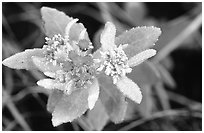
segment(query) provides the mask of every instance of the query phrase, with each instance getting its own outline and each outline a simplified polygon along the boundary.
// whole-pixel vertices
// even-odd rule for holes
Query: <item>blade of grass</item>
[[[179,47],[182,43],[187,38],[192,34],[201,26],[202,22],[202,13],[198,15],[192,22],[193,23],[190,23],[188,27],[185,29],[175,38],[162,49],[161,49],[153,59],[153,60],[155,63],[159,62],[167,56],[174,50]]]
[[[15,120],[11,122],[5,127],[4,131],[12,131],[15,127],[17,124],[17,122]]]
[[[163,111],[154,113],[151,117],[137,120],[125,126],[118,130],[121,131],[126,131],[131,130],[131,129],[143,124],[149,121],[160,118],[170,116],[189,116],[189,115],[197,118],[201,118],[202,120],[202,113],[197,112],[193,112],[185,110],[167,110]]]
[[[6,105],[9,110],[15,119],[21,126],[23,129],[23,130],[30,131],[31,131],[31,129],[29,125],[27,123],[22,115],[18,110],[12,100],[11,96],[3,89],[2,91],[4,96],[9,98],[8,99],[8,100]]]

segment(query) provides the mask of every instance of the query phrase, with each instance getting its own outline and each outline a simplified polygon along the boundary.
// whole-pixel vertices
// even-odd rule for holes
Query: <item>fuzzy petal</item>
[[[59,90],[53,90],[49,96],[48,99],[47,105],[47,109],[51,114],[53,112],[55,107],[57,104],[61,99],[63,95],[63,92]]]
[[[105,25],[105,29],[103,31],[101,35],[100,41],[102,45],[103,46],[101,46],[104,51],[111,49],[115,47],[115,39],[116,29],[114,24],[110,22],[107,22]]]
[[[64,83],[60,83],[55,80],[51,79],[41,79],[43,80],[39,80],[37,83],[38,85],[47,89],[55,89],[64,90],[65,84]]]
[[[57,65],[56,66],[54,65],[52,64],[54,63],[48,62],[48,64],[45,58],[33,56],[32,59],[33,62],[38,69],[43,72],[54,72],[52,73],[56,72],[56,71],[61,69],[61,67]]]
[[[109,119],[109,117],[107,113],[106,112],[104,105],[102,104],[100,99],[98,100],[97,101],[93,109],[89,111],[88,110],[87,117],[88,121],[89,119],[91,126],[92,124],[93,129],[91,130],[95,130],[100,131],[104,128],[107,123]]]
[[[62,98],[57,104],[53,112],[52,117],[52,122],[53,126],[57,126],[63,123],[70,122],[84,114],[87,109],[88,109],[88,90],[83,88],[83,89],[78,90],[74,92],[70,95],[63,95]]]
[[[129,58],[130,58],[136,54],[145,50],[153,46],[158,39],[161,33],[161,29],[156,27],[150,26],[152,27],[141,26],[143,27],[137,27],[127,31],[118,36],[115,40],[115,43],[118,47],[121,44],[129,44],[127,48],[124,49],[125,52],[128,57]]]
[[[89,90],[88,105],[90,110],[93,109],[93,108],[95,104],[98,99],[99,95],[99,87],[98,80],[96,79],[94,79],[93,83],[90,85]]]
[[[41,49],[37,49],[38,48],[34,49],[28,49],[23,52],[18,53],[12,56],[7,58],[2,62],[3,64],[4,65],[11,68],[16,69],[23,69],[30,70],[37,69],[37,68],[33,63],[31,58],[32,56],[36,56],[43,57],[43,51],[45,50]]]
[[[82,23],[76,23],[71,27],[69,35],[69,39],[72,41],[77,41],[77,42],[81,39],[82,33],[83,35],[83,39],[84,39],[90,42],[90,40],[86,29]]]
[[[156,54],[156,50],[152,49],[148,49],[144,51],[143,51],[136,55],[132,57],[128,60],[128,63],[130,67],[133,67],[138,65],[149,58],[155,55]]]
[[[53,8],[46,7],[42,7],[41,10],[42,18],[44,21],[44,25],[45,33],[48,37],[52,37],[56,34],[62,34],[60,35],[65,36],[66,28],[69,24],[70,22],[74,20],[73,18],[68,16],[63,12],[60,11]],[[69,31],[69,38],[72,42],[73,40],[78,41],[80,33],[85,29],[83,25],[84,24],[78,23],[74,23],[74,24],[70,26]],[[86,31],[85,34],[85,39],[89,41],[88,33]]]
[[[140,103],[141,103],[142,98],[142,94],[139,87],[138,86],[138,85],[128,78],[124,76],[125,77],[121,77],[116,84],[118,89],[126,96],[135,102],[139,104]]]
[[[42,7],[41,10],[42,20],[43,18],[44,22],[45,33],[48,37],[52,37],[56,34],[61,34],[63,37],[65,34],[65,29],[68,23],[74,19],[68,16],[63,12],[57,10],[53,8],[46,7]]]
[[[117,89],[116,85],[113,84],[111,78],[105,75],[103,75],[101,74],[98,78],[100,85],[100,97],[101,101],[105,108],[107,113],[109,116],[111,121],[113,121],[115,123],[119,123],[123,121],[125,117],[127,106],[127,102],[125,100],[125,96]]]

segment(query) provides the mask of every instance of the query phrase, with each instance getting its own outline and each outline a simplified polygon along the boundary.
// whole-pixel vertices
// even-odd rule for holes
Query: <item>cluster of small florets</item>
[[[86,85],[86,84],[90,84],[92,80],[94,77],[95,71],[94,67],[93,60],[90,50],[91,49],[93,48],[89,42],[85,40],[81,40],[78,42],[69,42],[69,40],[65,39],[60,35],[54,35],[54,37],[52,38],[46,38],[46,44],[48,45],[44,45],[45,52],[44,52],[47,63],[52,62],[54,66],[58,65],[62,68],[61,69],[55,72],[55,76],[54,77],[58,82],[63,83],[67,83],[71,81],[69,80],[73,80],[74,82],[75,87],[80,88]]]
[[[66,39],[65,39],[59,34],[57,35],[55,35],[51,38],[46,37],[45,40],[46,38],[46,44],[48,45],[44,45],[43,48],[44,50],[45,48],[45,53],[44,53],[46,56],[46,60],[47,58],[48,62],[52,62],[54,64],[52,65],[57,65],[57,63],[61,63],[62,61],[67,59],[67,56],[70,50],[71,52],[72,48]]]
[[[107,51],[105,52],[101,52],[103,59],[104,57],[104,61],[103,63],[100,67],[99,70],[105,69],[104,70],[106,75],[113,77],[113,83],[116,84],[118,79],[120,78],[118,77],[125,75],[126,73],[130,73],[132,70],[129,66],[127,62],[128,60],[128,58],[122,48],[122,46],[119,46],[119,47],[112,50]]]

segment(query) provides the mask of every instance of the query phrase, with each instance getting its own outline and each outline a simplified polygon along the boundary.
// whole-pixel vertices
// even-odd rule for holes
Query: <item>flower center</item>
[[[58,34],[59,35],[54,35],[53,38],[46,38],[46,41],[47,45],[44,45],[45,53],[45,57],[47,60],[47,62],[52,62],[54,66],[59,66],[62,68],[61,69],[55,72],[55,79],[61,83],[67,83],[71,81],[71,80],[74,81],[74,86],[78,88],[82,88],[83,87],[87,84],[91,83],[93,78],[94,78],[95,70],[92,56],[90,51],[92,47],[90,43],[86,40],[80,40],[77,42],[72,42],[68,40],[63,38],[62,36]]]
[[[98,69],[100,71],[104,69],[106,75],[114,77],[113,78],[113,83],[116,84],[118,80],[122,75],[123,77],[126,73],[130,73],[132,70],[129,66],[127,62],[128,61],[128,57],[127,56],[123,50],[121,44],[119,47],[112,50],[107,51],[103,52],[101,52],[102,56],[102,57],[104,60],[102,64]]]

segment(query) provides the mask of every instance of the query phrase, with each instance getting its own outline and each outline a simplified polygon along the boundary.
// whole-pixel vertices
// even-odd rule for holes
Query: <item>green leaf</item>
[[[99,88],[98,79],[97,81],[96,77],[88,89],[89,94],[88,99],[88,105],[90,110],[93,109],[95,104],[98,99],[99,95]]]
[[[73,18],[68,16],[63,12],[57,10],[53,8],[46,7],[42,7],[41,10],[42,20],[43,18],[44,24],[45,34],[49,37],[53,37],[53,35],[58,34],[62,34],[60,35],[65,36],[66,28],[72,20],[74,20]],[[82,23],[74,23],[70,29],[69,34],[69,39],[72,40],[78,40],[81,32],[84,30],[86,30]],[[88,33],[86,31],[85,34],[85,39],[87,39],[89,41]]]
[[[153,27],[149,27],[143,26],[144,27],[140,27],[132,28],[132,29],[127,31],[123,33],[117,37],[116,37],[115,41],[116,45],[125,44],[129,44],[129,46],[123,50],[125,51],[125,52],[129,58],[137,54],[142,51],[151,47],[152,47],[157,40],[161,33],[161,32],[160,28]]]
[[[47,105],[47,109],[51,114],[53,112],[56,105],[61,99],[63,95],[63,92],[58,90],[53,90],[49,96],[48,98]]]
[[[101,74],[99,78],[98,79],[101,86],[100,93],[100,97],[101,101],[105,108],[107,113],[109,116],[111,121],[113,121],[115,123],[119,123],[123,121],[125,117],[127,107],[127,103],[124,96],[117,88],[112,82],[112,80],[111,78]]]
[[[85,112],[88,108],[88,90],[83,88],[80,90],[74,91],[73,93],[69,95],[63,94],[62,98],[61,99],[57,104],[53,112],[52,117],[53,115],[52,120],[53,126],[57,126],[63,123],[70,122],[84,114]]]
[[[98,130],[98,131],[102,130],[107,123],[109,119],[109,117],[107,113],[106,112],[105,108],[99,99],[96,103],[96,104],[93,109],[88,112],[87,117],[88,120],[91,124],[93,128],[93,130]]]
[[[142,99],[142,96],[139,86],[130,79],[125,76],[122,77],[118,80],[116,84],[118,89],[126,96],[132,100],[137,103],[140,103]]]
[[[37,49],[28,49],[23,52],[21,52],[7,58],[3,61],[3,65],[4,65],[11,68],[16,69],[23,69],[30,70],[37,69],[37,68],[33,63],[31,57],[33,56],[37,56],[42,57],[44,56],[43,53],[44,50],[43,49],[39,49],[35,48]]]
[[[105,25],[105,27],[102,33],[100,39],[100,43],[101,41],[102,46],[101,46],[103,50],[109,50],[113,48],[114,48],[115,44],[115,39],[116,29],[114,24],[110,22],[107,22]]]
[[[45,59],[47,58],[38,57],[34,56],[33,55],[32,60],[34,64],[40,71],[45,72],[51,72],[55,73],[56,71],[62,69],[59,65],[53,65],[53,63],[51,62],[49,62]]]
[[[150,85],[154,85],[159,81],[161,80],[160,77],[159,73],[157,69],[154,64],[148,61],[144,62],[143,63],[138,65],[132,69],[132,72],[127,74],[127,78],[128,77],[133,80],[133,81],[139,85],[143,85],[146,84]]]

